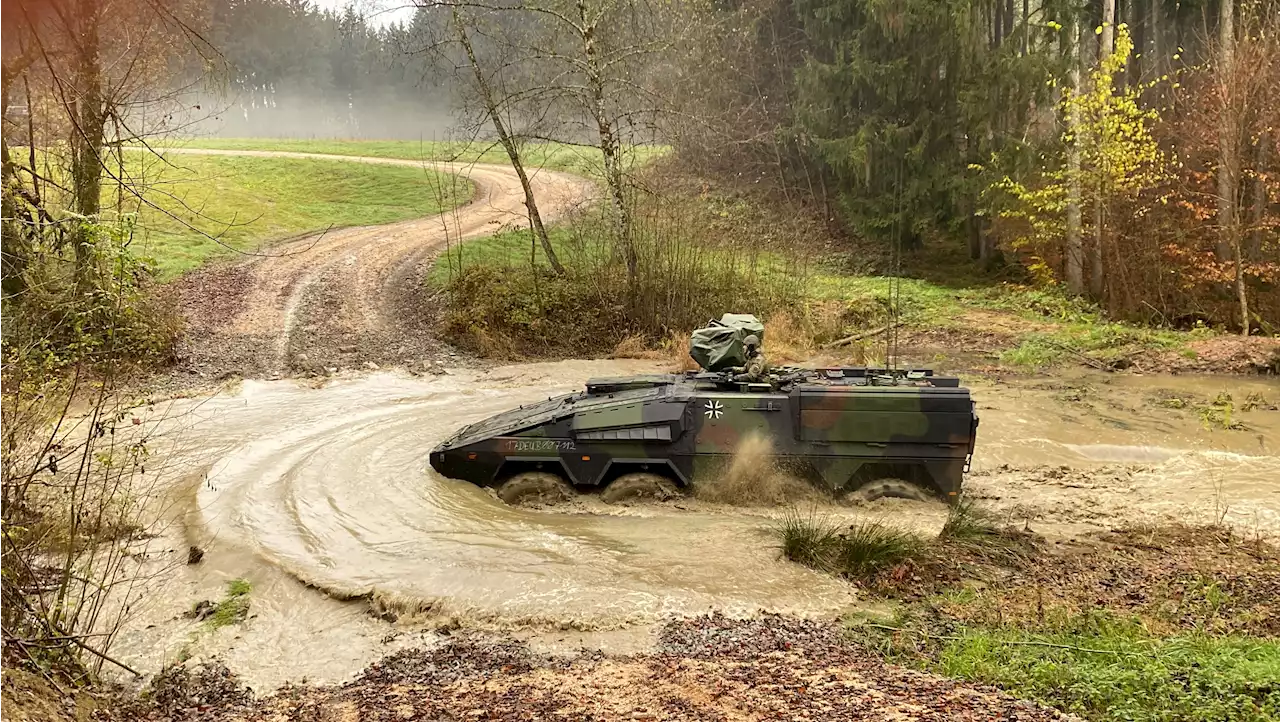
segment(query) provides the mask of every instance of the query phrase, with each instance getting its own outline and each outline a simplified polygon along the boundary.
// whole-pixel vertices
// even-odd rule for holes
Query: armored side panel
[[[956,379],[919,371],[896,375],[880,369],[842,369],[791,370],[771,384],[733,383],[723,375],[707,373],[598,379],[588,382],[586,392],[557,397],[506,412],[464,428],[431,452],[431,465],[442,474],[484,485],[495,485],[516,474],[531,470],[554,471],[579,487],[599,487],[626,473],[639,470],[665,474],[681,484],[691,483],[699,474],[721,472],[747,438],[763,438],[776,460],[840,495],[876,479],[899,477],[948,498],[958,493],[973,450],[978,420],[969,393]]]

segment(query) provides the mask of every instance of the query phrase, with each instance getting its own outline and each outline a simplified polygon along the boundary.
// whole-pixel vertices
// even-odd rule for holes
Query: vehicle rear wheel
[[[869,502],[887,498],[896,498],[920,501],[937,501],[938,497],[929,490],[915,483],[895,478],[883,478],[873,480],[854,490],[845,494],[843,498],[847,501],[855,503]]]
[[[573,497],[575,491],[561,476],[552,473],[532,471],[520,473],[505,481],[497,490],[498,497],[507,504],[524,506],[553,504],[566,501]]]
[[[610,482],[600,495],[602,501],[612,504],[639,499],[667,500],[680,495],[676,486],[669,478],[657,474],[638,472],[623,475]]]

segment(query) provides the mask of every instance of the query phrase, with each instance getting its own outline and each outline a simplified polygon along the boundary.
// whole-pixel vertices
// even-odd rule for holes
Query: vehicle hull
[[[578,488],[602,487],[623,474],[639,471],[664,474],[683,486],[722,471],[748,439],[762,440],[774,463],[841,495],[876,479],[895,478],[914,483],[945,499],[958,494],[973,450],[978,422],[969,392],[952,379],[926,377],[929,383],[876,385],[866,369],[826,369],[781,389],[750,384],[728,385],[695,374],[592,381],[586,390],[508,412],[463,429],[431,452],[430,464],[440,474],[490,487],[527,470],[556,472]]]

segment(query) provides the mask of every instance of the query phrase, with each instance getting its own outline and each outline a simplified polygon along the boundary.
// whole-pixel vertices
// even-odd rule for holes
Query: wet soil
[[[430,643],[439,630],[484,630],[518,637],[539,650],[561,652],[581,645],[627,655],[652,648],[656,628],[670,618],[718,612],[738,618],[773,613],[828,620],[870,603],[864,589],[781,560],[768,532],[785,509],[690,499],[614,507],[587,496],[561,508],[534,510],[508,507],[485,490],[434,475],[425,463],[428,450],[457,427],[507,408],[580,387],[587,377],[661,371],[657,361],[550,362],[419,376],[384,372],[310,381],[249,381],[214,397],[171,400],[140,411],[140,429],[149,432],[156,471],[169,479],[170,522],[136,559],[141,577],[127,624],[113,649],[122,660],[149,673],[180,658],[222,659],[256,690],[266,692],[288,682],[340,683],[386,654]],[[1142,377],[1083,372],[1050,379],[973,380],[982,423],[967,491],[1006,522],[1064,542],[1109,529],[1181,521],[1230,525],[1246,534],[1280,535],[1280,411],[1246,398],[1280,400],[1280,383],[1227,377]],[[945,520],[945,507],[893,500],[858,508],[836,507],[809,497],[817,512],[853,520],[875,518],[935,535]],[[222,599],[226,583],[241,577],[253,584],[248,619],[215,631],[184,616],[198,601]],[[1207,424],[1200,411],[1226,393],[1237,401],[1232,430]],[[205,552],[197,565],[186,564],[191,544]]]
[[[623,656],[584,652],[572,655],[539,655],[520,642],[466,637],[390,655],[345,684],[325,687],[289,687],[254,702],[227,686],[227,676],[206,670],[167,683],[161,690],[177,687],[182,693],[155,696],[165,704],[151,714],[144,705],[131,711],[143,718],[230,720],[380,720],[443,719],[512,720],[562,719],[585,720],[1058,720],[1067,718],[1056,712],[989,689],[887,665],[856,650],[833,625],[779,617],[740,621],[712,614],[666,624],[653,651]],[[200,693],[202,681],[210,692]]]
[[[1006,568],[998,583],[981,587],[982,603],[944,604],[941,613],[955,621],[993,625],[1043,622],[1047,610],[1075,616],[1103,608],[1121,618],[1137,618],[1149,633],[1157,635],[1193,632],[1211,635],[1237,635],[1261,638],[1280,637],[1280,549],[1273,542],[1218,525],[1167,524],[1159,526],[1135,526],[1090,533],[1077,539],[1052,544],[1014,568]]]

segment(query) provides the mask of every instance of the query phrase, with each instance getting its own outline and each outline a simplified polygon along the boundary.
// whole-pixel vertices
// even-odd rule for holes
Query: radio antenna
[[[904,160],[900,157],[896,170],[896,181],[894,189],[894,220],[892,226],[889,263],[890,271],[888,286],[888,320],[885,332],[885,368],[895,372],[898,368],[898,330],[900,323],[900,313],[902,277],[902,237],[905,231],[905,223],[902,212],[902,189]]]

